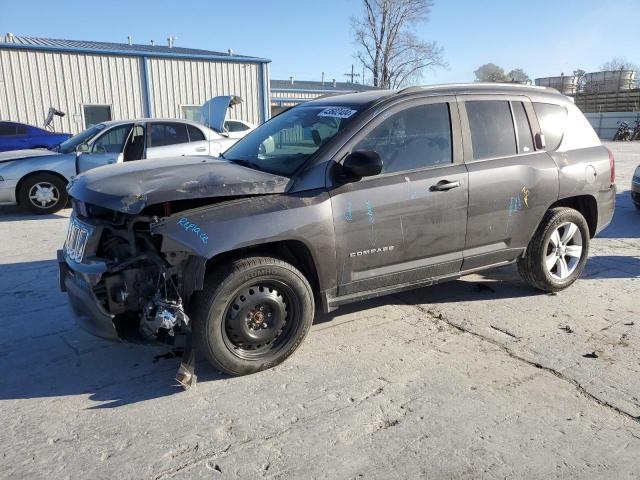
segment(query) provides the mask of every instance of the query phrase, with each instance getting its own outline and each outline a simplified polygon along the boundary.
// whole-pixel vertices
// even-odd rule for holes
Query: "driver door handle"
[[[445,180],[443,180],[430,187],[430,191],[444,191],[459,187],[461,182],[457,181],[452,182]]]
[[[206,147],[199,147],[197,148],[196,149],[197,152],[202,152],[206,151]]]

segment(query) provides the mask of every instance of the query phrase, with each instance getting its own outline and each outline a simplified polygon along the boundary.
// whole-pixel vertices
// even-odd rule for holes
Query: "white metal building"
[[[11,120],[39,126],[43,124],[49,109],[53,107],[66,113],[65,118],[55,117],[54,126],[56,131],[76,133],[91,125],[105,120],[164,117],[197,119],[197,109],[207,100],[218,95],[238,95],[245,101],[232,109],[228,117],[258,124],[270,117],[269,81],[269,60],[255,57],[180,47],[47,39],[6,35],[0,42],[0,120]]]
[[[324,81],[296,81],[291,76],[289,80],[271,80],[270,84],[271,102],[271,113],[274,115],[289,107],[294,106],[324,95],[335,95],[347,93],[359,92],[376,89],[377,87],[348,82]]]

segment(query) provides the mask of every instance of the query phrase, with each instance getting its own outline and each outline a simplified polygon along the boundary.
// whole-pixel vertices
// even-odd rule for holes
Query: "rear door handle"
[[[450,182],[446,180],[443,180],[432,186],[430,188],[431,191],[444,191],[459,187],[460,186],[460,182],[458,181]]]
[[[202,152],[206,151],[206,147],[199,147],[197,148],[196,149],[197,152]]]

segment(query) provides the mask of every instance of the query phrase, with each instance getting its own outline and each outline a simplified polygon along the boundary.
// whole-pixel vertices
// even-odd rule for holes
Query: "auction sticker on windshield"
[[[348,118],[354,114],[358,111],[347,108],[341,107],[330,107],[324,109],[318,113],[319,118],[320,117]]]

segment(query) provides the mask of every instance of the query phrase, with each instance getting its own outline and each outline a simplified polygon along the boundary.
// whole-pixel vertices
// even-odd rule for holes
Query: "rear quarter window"
[[[566,108],[560,105],[534,102],[533,106],[546,142],[546,149],[549,151],[555,151],[559,147],[566,129],[568,112]]]

